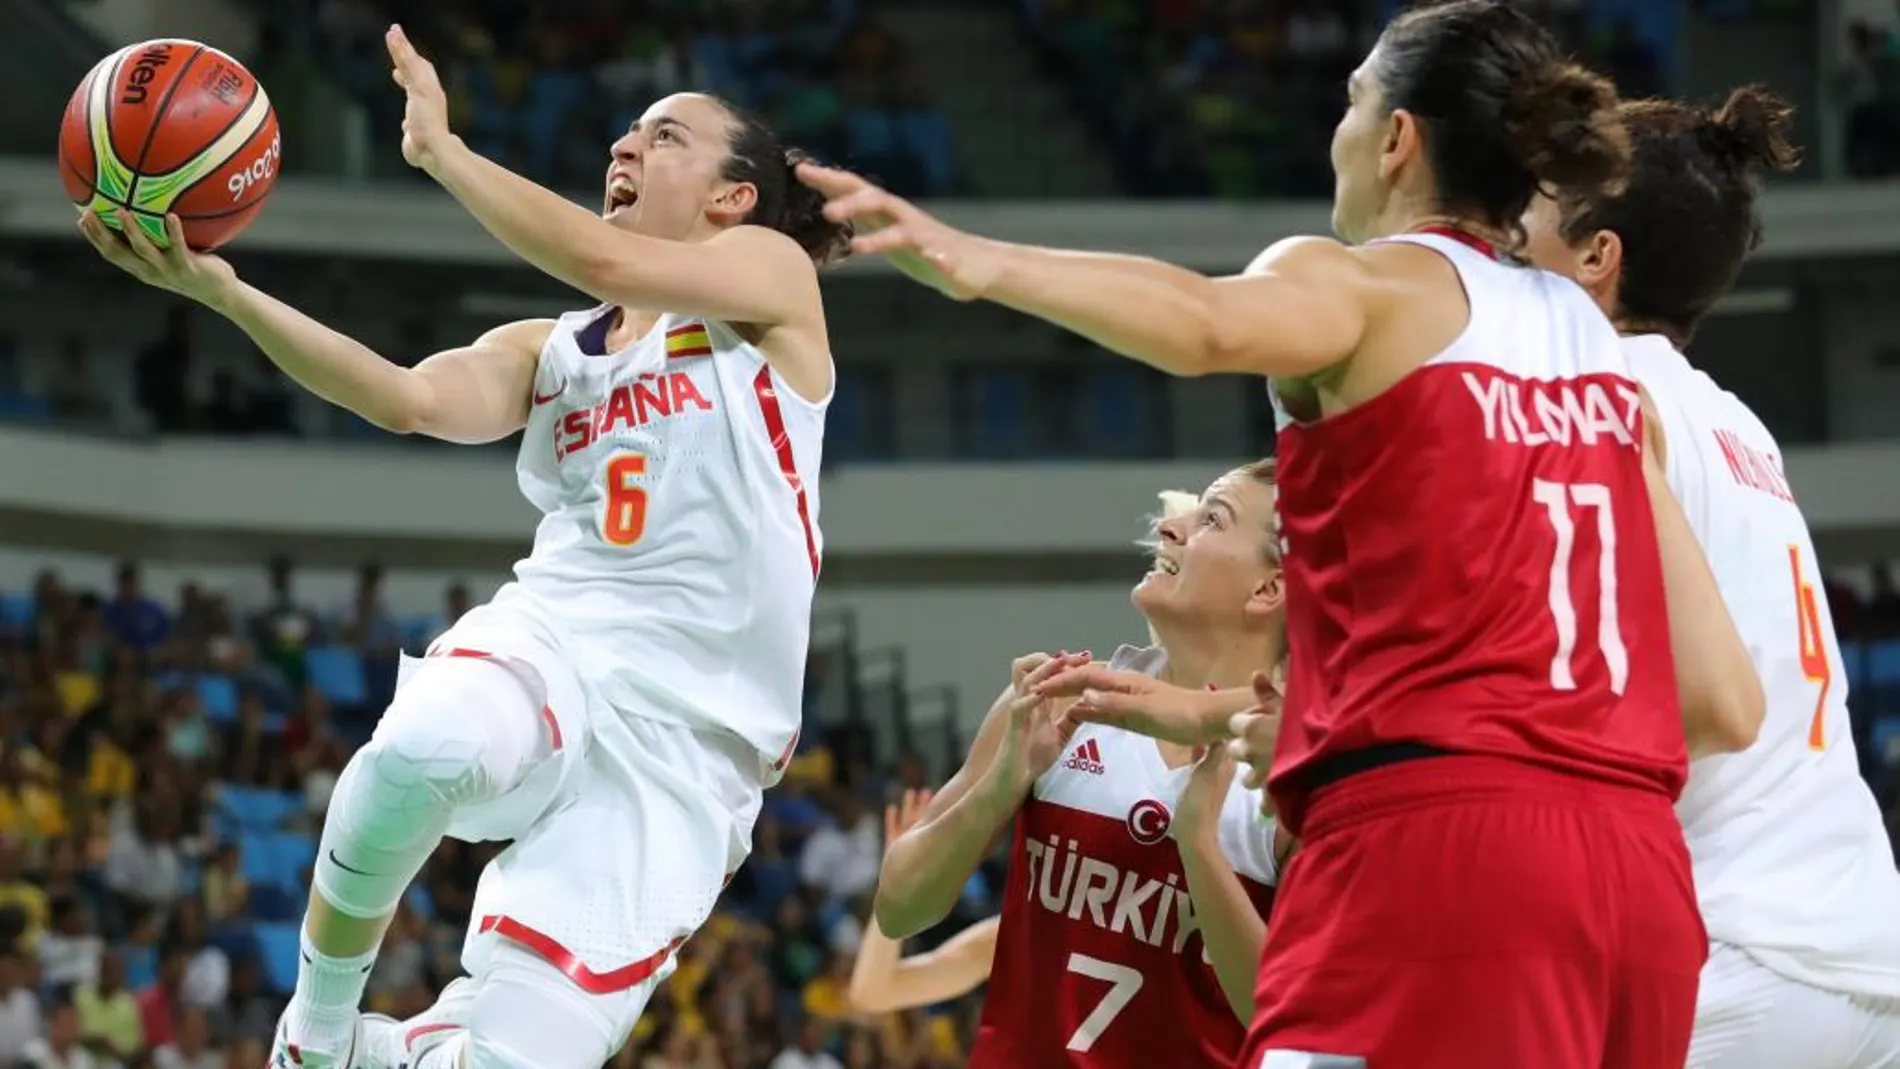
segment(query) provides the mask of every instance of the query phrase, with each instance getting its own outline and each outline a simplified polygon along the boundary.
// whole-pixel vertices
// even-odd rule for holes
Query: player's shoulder
[[[1370,246],[1351,246],[1332,238],[1312,235],[1302,235],[1280,239],[1253,258],[1245,272],[1249,274],[1273,274],[1285,276],[1295,276],[1336,283],[1369,277],[1372,265],[1361,253]]]
[[[773,228],[755,224],[743,224],[724,230],[708,241],[726,250],[736,250],[749,257],[761,258],[775,269],[784,271],[793,276],[808,276],[815,279],[817,267],[810,255],[792,236]]]
[[[475,344],[480,347],[506,350],[537,358],[561,321],[553,318],[535,318],[510,322],[493,328],[482,335]]]

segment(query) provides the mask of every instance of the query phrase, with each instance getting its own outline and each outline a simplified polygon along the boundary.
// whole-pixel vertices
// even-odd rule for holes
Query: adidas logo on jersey
[[[1095,739],[1090,739],[1077,746],[1064,763],[1062,767],[1095,775],[1104,775],[1106,770],[1102,760],[1098,745]]]

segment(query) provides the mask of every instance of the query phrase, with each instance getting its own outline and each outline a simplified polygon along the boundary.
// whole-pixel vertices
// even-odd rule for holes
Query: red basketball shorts
[[[1492,758],[1445,755],[1376,768],[1320,789],[1309,803],[1302,846],[1286,873],[1269,929],[1256,996],[1256,1013],[1238,1066],[1251,1069],[1681,1069],[1693,1029],[1699,971],[1708,953],[1683,836],[1667,797]]]

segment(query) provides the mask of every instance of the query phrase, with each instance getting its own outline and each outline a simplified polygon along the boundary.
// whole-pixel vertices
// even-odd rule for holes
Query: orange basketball
[[[203,251],[226,244],[252,222],[274,185],[282,159],[278,124],[266,93],[250,72],[228,55],[195,41],[163,39],[128,46],[100,61],[73,93],[63,117],[58,147],[61,178],[74,205],[99,214],[110,227],[119,228],[117,209],[128,209],[142,230],[162,247],[167,244],[164,215],[179,215],[190,247]]]

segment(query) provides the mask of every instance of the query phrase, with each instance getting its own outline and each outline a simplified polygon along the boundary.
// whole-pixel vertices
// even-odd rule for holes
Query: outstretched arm
[[[958,300],[987,299],[1062,326],[1116,352],[1180,376],[1238,371],[1277,377],[1307,376],[1343,361],[1353,352],[1365,331],[1365,267],[1351,249],[1327,238],[1297,238],[1276,243],[1240,276],[1213,278],[1153,259],[1117,254],[1059,250],[994,241],[955,230],[909,203],[848,172],[807,164],[799,167],[799,179],[828,196],[827,216],[857,223],[853,253],[884,255],[908,275]]]
[[[1000,919],[992,917],[964,929],[935,950],[910,957],[901,957],[901,943],[884,935],[875,922],[867,925],[854,967],[847,997],[853,1010],[860,1013],[884,1013],[936,1004],[967,994],[988,980],[993,962]]]
[[[394,66],[394,78],[407,94],[403,148],[405,158],[439,182],[494,236],[536,268],[604,302],[762,326],[774,326],[817,318],[820,308],[815,267],[793,240],[767,228],[742,225],[704,242],[673,241],[630,232],[474,152],[448,129],[446,97],[433,66],[416,52],[400,28],[391,27],[386,41]]]
[[[399,433],[420,433],[452,442],[473,443],[499,440],[525,425],[537,360],[553,324],[547,320],[520,321],[490,331],[471,346],[438,353],[411,369],[394,364],[362,344],[240,280],[228,264],[217,256],[190,251],[177,217],[167,217],[169,246],[161,251],[129,219],[119,234],[110,230],[91,212],[80,220],[81,232],[104,258],[141,281],[200,302],[238,325],[276,366],[304,388],[382,428]]]

